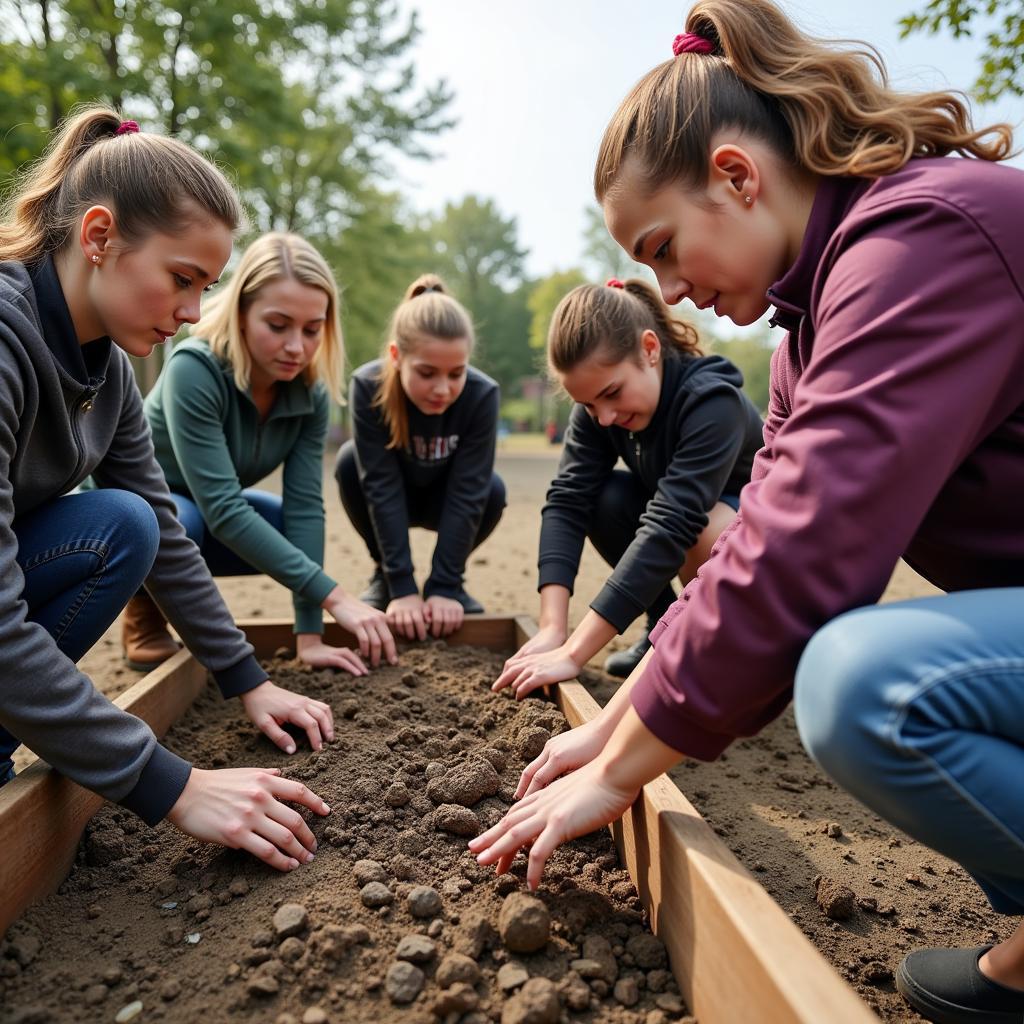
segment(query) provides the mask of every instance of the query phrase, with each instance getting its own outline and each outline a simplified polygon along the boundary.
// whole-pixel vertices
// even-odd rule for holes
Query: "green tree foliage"
[[[15,169],[40,153],[50,131],[78,102],[110,102],[144,125],[176,135],[214,158],[236,181],[250,215],[249,237],[271,229],[298,231],[318,245],[333,264],[345,293],[343,319],[352,362],[376,350],[390,310],[430,242],[394,196],[381,190],[391,152],[426,156],[425,140],[451,126],[445,112],[452,96],[444,82],[419,87],[407,53],[418,32],[416,16],[402,17],[397,0],[183,0],[0,0],[0,127],[6,143],[0,151],[0,185],[8,184]]]
[[[1006,93],[1024,96],[1024,0],[980,0],[974,3],[967,0],[930,0],[923,9],[900,19],[901,35],[924,31],[934,34],[946,29],[956,38],[972,37],[978,29],[982,15],[994,20],[994,25],[984,31],[985,47],[981,58],[982,69],[972,91],[981,102],[989,102]]]
[[[650,277],[649,271],[641,264],[633,260],[608,233],[601,209],[595,205],[585,209],[585,223],[583,237],[583,258],[594,277],[595,283],[602,283],[609,278],[614,277],[624,280],[631,277]]]
[[[527,287],[524,263],[526,251],[519,246],[516,219],[503,217],[493,200],[470,195],[455,203],[448,203],[440,215],[430,221],[427,228],[433,245],[433,260],[422,269],[440,272],[473,316],[480,343],[474,362],[498,380],[506,394],[515,392],[520,378],[532,372],[532,355],[528,346],[529,312],[526,305]]]
[[[567,292],[579,285],[587,283],[587,279],[581,270],[573,268],[565,271],[557,271],[544,278],[535,285],[529,295],[528,304],[531,317],[529,335],[529,347],[540,354],[546,349],[549,326],[555,309]]]
[[[744,379],[743,390],[762,414],[767,410],[769,395],[770,371],[770,362],[773,350],[772,340],[767,330],[763,336],[751,335],[737,336],[730,339],[714,338],[708,339],[705,335],[703,347],[705,351],[721,355],[733,362],[741,371]]]

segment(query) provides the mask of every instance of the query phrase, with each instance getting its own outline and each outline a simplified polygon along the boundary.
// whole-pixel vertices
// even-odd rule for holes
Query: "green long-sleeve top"
[[[194,499],[211,534],[250,565],[293,591],[296,633],[322,633],[321,603],[336,584],[323,570],[325,512],[322,491],[322,462],[329,412],[327,389],[319,382],[310,389],[302,378],[279,385],[279,394],[263,422],[249,392],[237,389],[231,366],[214,355],[205,341],[192,338],[175,346],[143,407],[152,431],[156,456],[171,489]],[[246,500],[242,490],[255,484],[283,464],[283,534],[261,517]]]

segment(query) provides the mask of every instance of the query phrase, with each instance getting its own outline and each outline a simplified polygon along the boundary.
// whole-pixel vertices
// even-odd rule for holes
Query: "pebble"
[[[273,917],[273,927],[279,941],[302,932],[308,925],[309,919],[307,910],[303,905],[295,903],[284,903],[275,913]]]
[[[361,901],[367,908],[376,908],[388,906],[393,902],[394,896],[385,884],[379,881],[373,881],[364,885],[360,892]]]
[[[514,892],[504,899],[499,917],[499,932],[506,948],[514,952],[530,953],[541,949],[548,940],[550,928],[550,917],[546,905],[536,897],[520,892]]]
[[[457,983],[438,995],[433,1004],[432,1011],[435,1016],[444,1019],[450,1014],[459,1017],[475,1009],[479,1003],[479,997],[471,984]]]
[[[201,939],[201,933],[195,932],[184,934],[184,940],[187,944],[194,945],[199,943]]]
[[[173,978],[166,981],[161,988],[160,995],[163,1000],[169,1002],[174,1000],[181,994],[181,985],[178,980]]]
[[[444,803],[439,806],[434,814],[433,821],[435,830],[462,837],[473,837],[481,832],[481,824],[479,818],[470,808],[454,804]]]
[[[304,1013],[302,1019],[302,1024],[327,1024],[329,1018],[326,1012],[321,1007],[309,1007]]]
[[[848,919],[854,913],[856,896],[854,892],[846,886],[832,879],[822,876],[818,881],[816,888],[816,900],[821,910],[829,919],[838,921]]]
[[[830,838],[837,839],[842,837],[844,833],[842,827],[837,823],[833,822],[827,824],[826,833]]]
[[[427,936],[416,934],[411,934],[402,938],[397,946],[395,955],[398,960],[409,961],[415,963],[427,963],[436,956],[437,949],[435,943]]]
[[[616,983],[613,991],[613,995],[616,1001],[622,1005],[628,1007],[632,1007],[639,1001],[640,995],[639,987],[636,978],[632,977],[620,978]]]
[[[626,944],[626,951],[633,959],[636,965],[645,971],[665,968],[668,962],[666,949],[662,941],[656,936],[649,932],[645,932],[631,937]]]
[[[389,967],[384,982],[385,991],[393,1003],[404,1004],[412,1002],[419,994],[422,989],[425,979],[424,973],[416,966],[406,961],[398,961]]]
[[[249,884],[245,878],[240,876],[236,876],[230,880],[228,887],[228,892],[235,897],[240,897],[246,895],[250,890]]]
[[[86,1005],[93,1006],[97,1005],[105,1000],[108,994],[108,989],[106,985],[102,984],[95,984],[88,987],[83,994],[83,1000]]]
[[[560,1013],[560,1007],[557,989],[552,981],[545,978],[531,978],[522,988],[505,1003],[501,1016],[501,1024],[558,1024]]]
[[[656,1000],[656,1006],[671,1015],[676,1016],[681,1015],[685,1009],[685,1005],[680,996],[672,993],[666,993],[658,996]]]
[[[529,979],[529,974],[524,965],[511,961],[499,967],[496,978],[498,986],[503,992],[510,992],[523,986]]]
[[[294,936],[290,936],[281,943],[278,948],[278,955],[281,960],[287,963],[292,963],[298,960],[302,955],[305,950],[305,943],[301,940]]]
[[[407,805],[410,801],[411,795],[407,787],[402,782],[396,782],[389,787],[385,794],[385,803],[392,808],[398,808]]]
[[[356,862],[353,868],[353,872],[358,886],[363,887],[372,882],[385,883],[389,877],[384,866],[375,860],[363,859]]]
[[[442,910],[442,900],[440,894],[432,887],[421,885],[413,888],[409,893],[407,899],[407,907],[412,916],[418,918],[427,918],[434,917]]]
[[[116,1024],[125,1024],[133,1020],[141,1014],[143,1010],[143,1005],[142,1001],[137,1000],[126,1005],[119,1010],[114,1019]]]
[[[442,988],[448,988],[459,983],[473,985],[479,980],[480,970],[476,961],[455,951],[446,955],[439,964],[435,978],[438,985]]]

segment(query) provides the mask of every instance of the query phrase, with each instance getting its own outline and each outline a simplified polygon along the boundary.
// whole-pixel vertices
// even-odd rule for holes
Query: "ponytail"
[[[133,122],[124,122],[116,112],[103,106],[87,106],[68,119],[52,139],[42,157],[17,179],[0,216],[0,260],[16,260],[27,263],[60,251],[72,241],[80,217],[92,204],[108,205],[116,215],[119,233],[133,243],[156,231],[176,235],[200,214],[236,230],[242,218],[238,199],[224,176],[202,156],[180,141],[151,133],[138,133]]]
[[[797,169],[820,175],[882,176],[900,170],[912,157],[958,154],[996,162],[1012,155],[1013,137],[1009,124],[997,124],[975,131],[965,98],[954,92],[903,93],[890,88],[883,59],[874,48],[862,43],[843,45],[804,34],[771,0],[699,0],[686,19],[687,38],[706,44],[681,53],[645,74],[624,100],[604,133],[595,170],[594,187],[600,203],[619,179],[626,159],[634,160],[643,188],[650,193],[673,181],[695,191],[707,185],[712,135],[729,127],[764,141]]]
[[[442,278],[432,274],[425,274],[415,280],[407,289],[403,300],[393,314],[388,334],[389,342],[394,341],[401,355],[406,356],[421,339],[466,340],[471,352],[475,343],[472,321],[464,307],[449,294]],[[388,448],[405,449],[409,444],[409,431],[407,402],[396,363],[392,360],[386,347],[383,354],[380,382],[373,404],[381,412],[389,431]]]
[[[617,282],[612,286],[580,285],[564,296],[554,312],[549,330],[547,354],[550,368],[562,375],[595,354],[608,364],[616,364],[628,358],[640,360],[640,335],[651,329],[658,337],[666,357],[692,358],[701,355],[696,331],[693,326],[673,316],[659,294],[645,280],[631,279],[622,284]]]

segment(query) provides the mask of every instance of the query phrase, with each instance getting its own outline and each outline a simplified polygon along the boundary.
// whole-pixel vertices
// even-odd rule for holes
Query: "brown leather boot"
[[[159,609],[146,592],[139,592],[131,598],[124,610],[122,640],[125,662],[132,668],[139,671],[148,671],[168,659],[179,650],[179,646],[169,634],[166,621]]]

